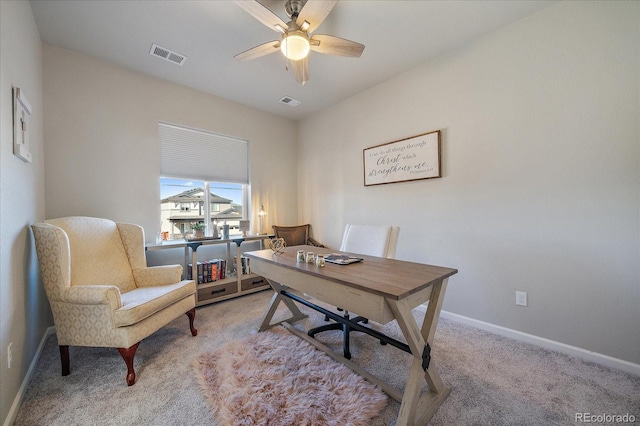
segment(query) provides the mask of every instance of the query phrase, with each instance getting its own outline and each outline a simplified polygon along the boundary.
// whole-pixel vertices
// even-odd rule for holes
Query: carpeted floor
[[[60,375],[60,359],[55,335],[49,336],[16,418],[15,425],[192,425],[215,424],[210,403],[199,387],[195,370],[195,360],[199,354],[216,349],[227,342],[253,335],[272,294],[267,291],[199,308],[196,316],[197,338],[190,335],[186,316],[179,318],[141,343],[135,358],[137,383],[130,388],[125,384],[126,366],[115,349],[70,347],[71,374],[65,378]],[[623,415],[629,413],[640,423],[640,378],[561,354],[509,339],[441,318],[432,354],[438,365],[442,380],[453,390],[431,420],[431,425],[574,425],[576,413]],[[383,346],[369,336],[352,333],[352,361],[400,388],[406,380],[411,356],[389,345]],[[390,398],[387,406],[371,425],[393,425],[400,405]],[[310,314],[310,318],[295,325],[300,328],[324,324],[322,315],[302,307],[303,312]],[[319,339],[340,352],[341,333],[328,332]],[[396,323],[377,327],[389,335],[401,337]],[[417,318],[423,318],[419,307],[414,312]]]

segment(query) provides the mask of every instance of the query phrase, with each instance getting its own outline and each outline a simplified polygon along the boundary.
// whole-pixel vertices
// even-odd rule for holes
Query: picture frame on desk
[[[247,236],[249,231],[250,231],[250,220],[240,220],[239,223],[239,230],[241,233],[243,237],[246,237]]]

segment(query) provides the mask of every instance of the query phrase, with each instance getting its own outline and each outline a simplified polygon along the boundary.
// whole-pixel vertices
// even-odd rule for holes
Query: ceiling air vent
[[[295,107],[301,104],[302,102],[293,98],[289,97],[290,96],[286,96],[279,100],[279,102],[280,102],[288,105],[292,107]]]
[[[180,54],[155,44],[152,44],[150,52],[151,55],[161,58],[174,63],[181,66],[183,65],[187,58],[186,56]]]

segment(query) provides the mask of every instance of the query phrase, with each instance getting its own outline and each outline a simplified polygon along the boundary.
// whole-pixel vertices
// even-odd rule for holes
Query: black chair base
[[[343,330],[343,356],[347,359],[351,359],[350,346],[349,333],[353,331],[359,331],[352,329],[347,323],[337,323],[337,322],[310,329],[307,334],[311,337],[315,337],[317,333],[334,330]],[[357,323],[361,321],[364,325],[368,323],[368,319],[360,316],[350,319],[348,311],[344,311],[343,318]],[[325,316],[325,321],[329,321],[328,316]],[[343,311],[339,307],[338,310]],[[385,344],[381,340],[381,344]]]

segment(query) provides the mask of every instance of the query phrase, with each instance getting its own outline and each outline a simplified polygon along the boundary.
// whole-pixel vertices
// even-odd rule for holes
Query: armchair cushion
[[[128,326],[137,323],[176,302],[195,293],[196,289],[193,281],[182,281],[177,283],[168,285],[143,287],[121,294],[122,303],[122,307],[114,311],[113,317],[115,327],[121,327]]]

